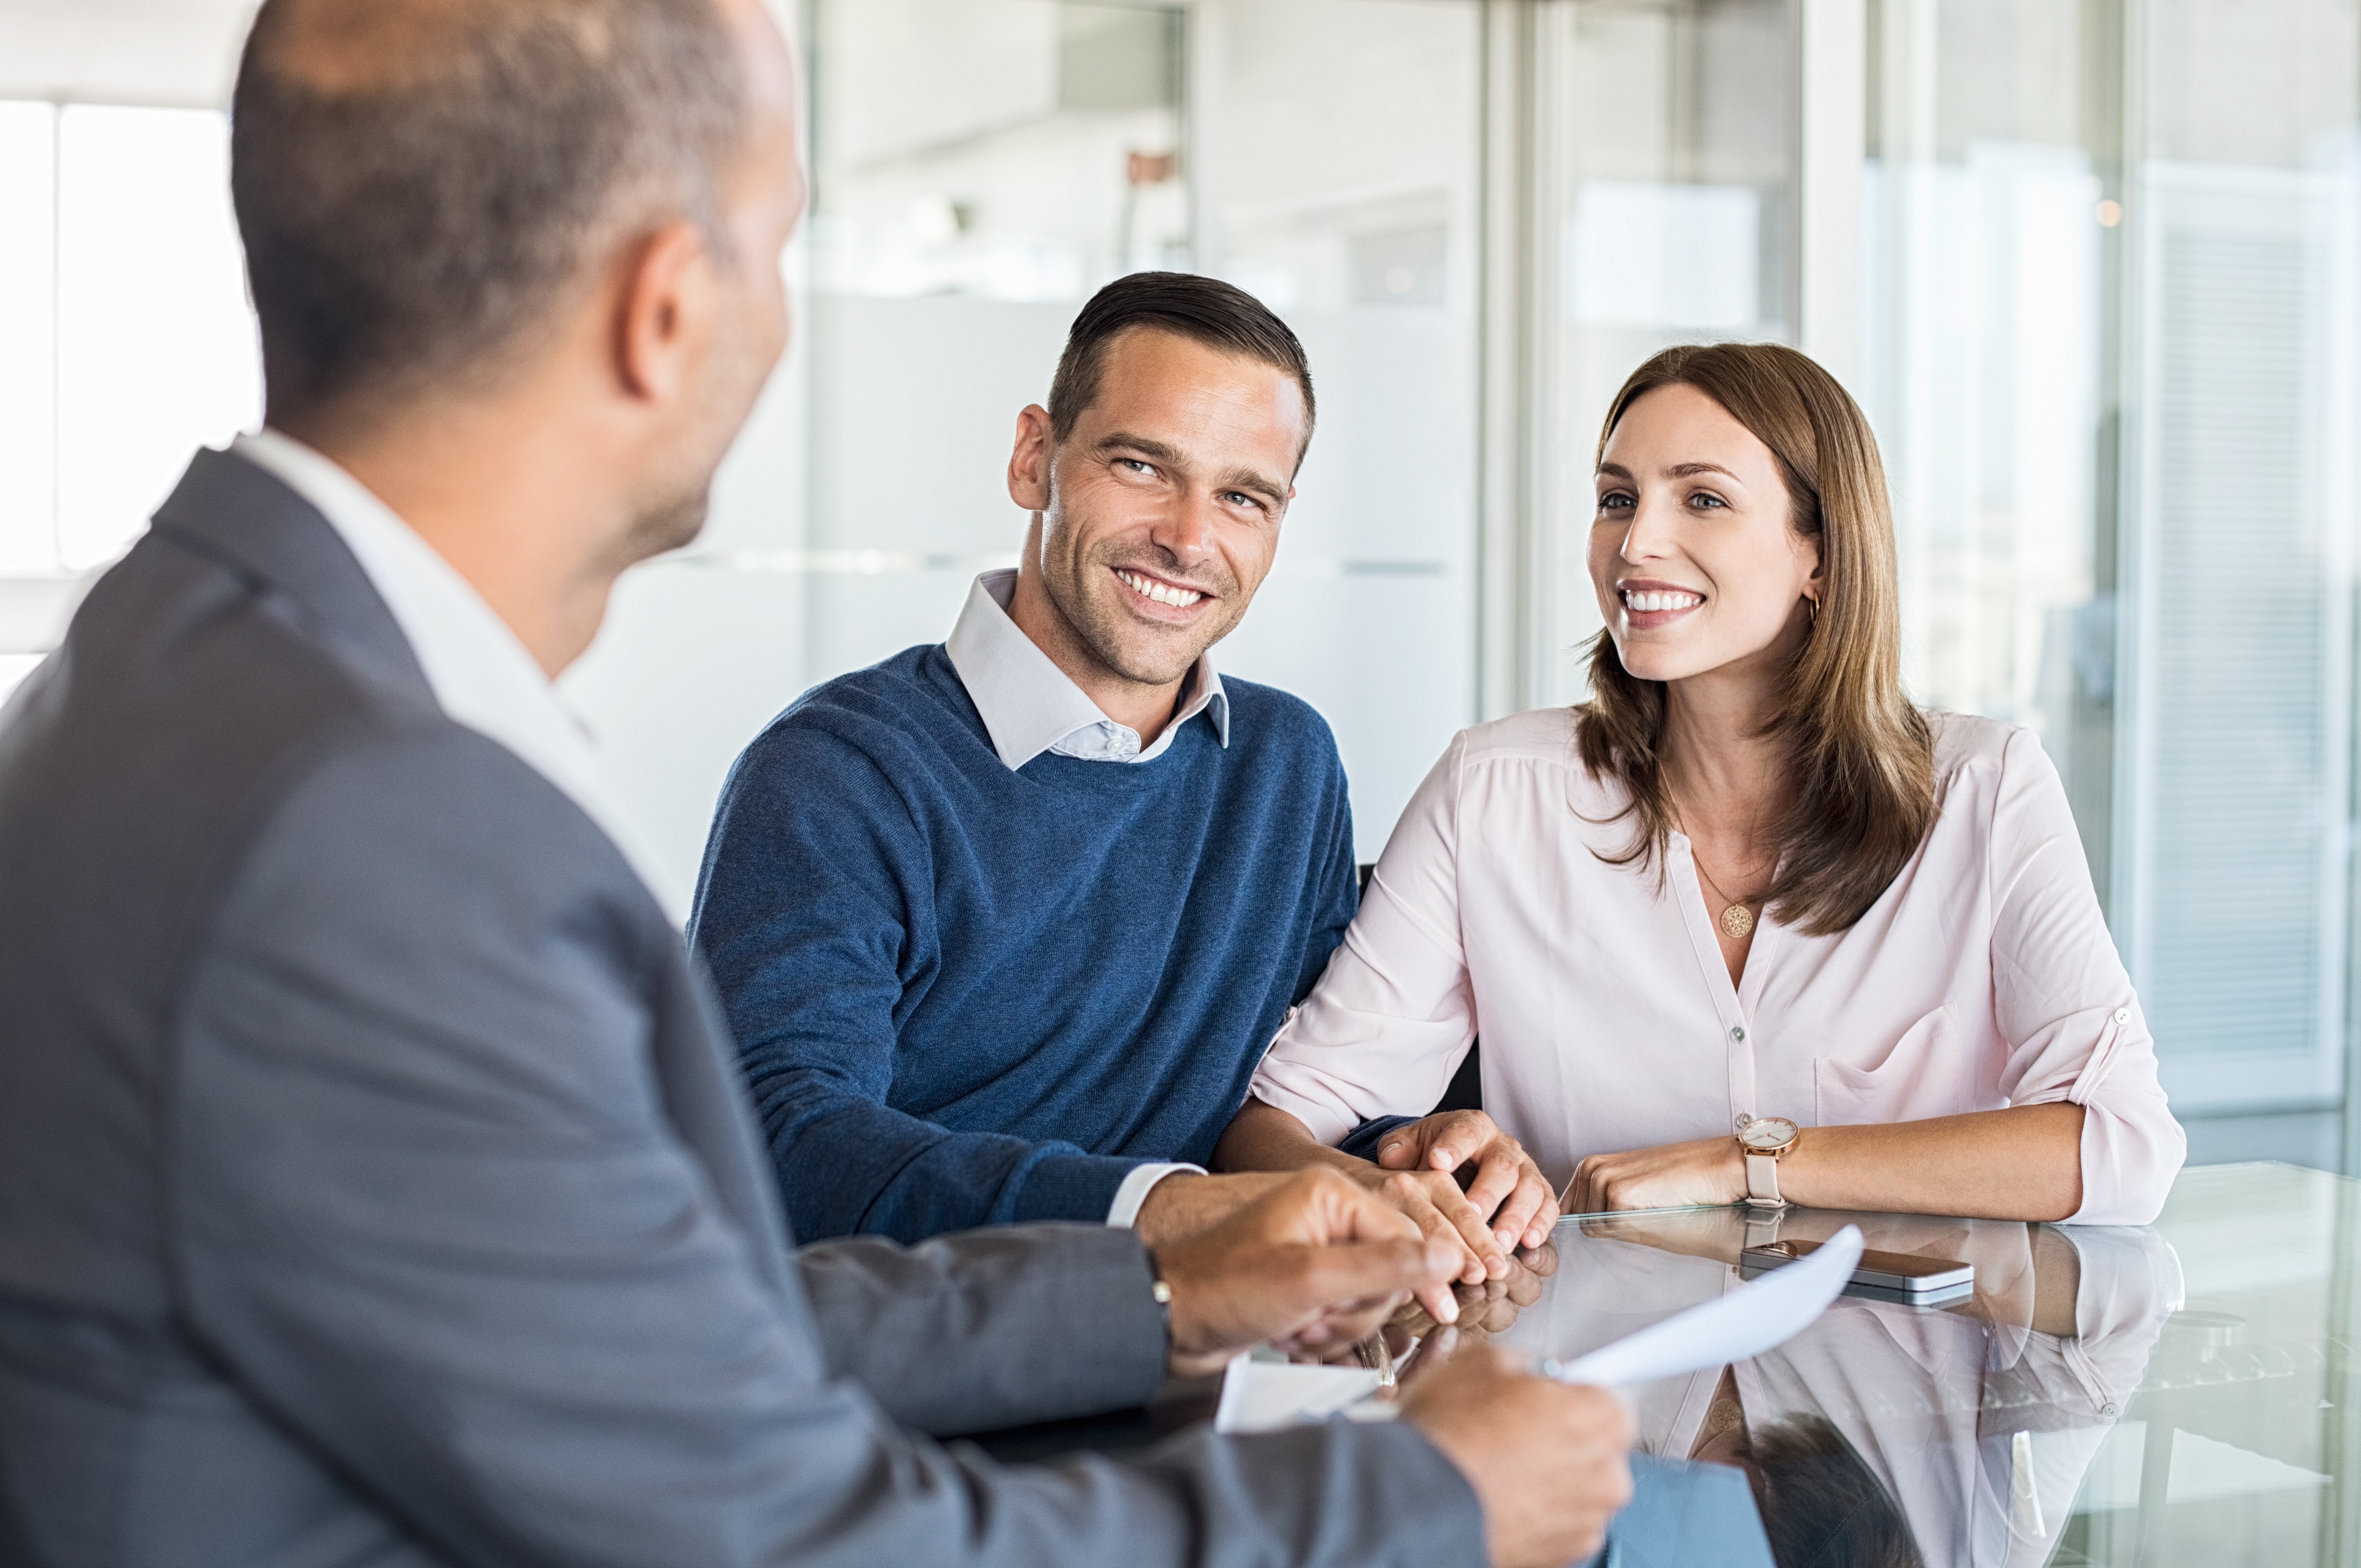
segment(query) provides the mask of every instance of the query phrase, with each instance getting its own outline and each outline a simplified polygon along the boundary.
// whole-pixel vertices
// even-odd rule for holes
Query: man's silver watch
[[[1794,1147],[1799,1136],[1798,1125],[1784,1117],[1745,1118],[1736,1134],[1746,1168],[1748,1195],[1744,1201],[1749,1207],[1775,1209],[1785,1207],[1786,1201],[1780,1193],[1777,1177],[1779,1158]]]

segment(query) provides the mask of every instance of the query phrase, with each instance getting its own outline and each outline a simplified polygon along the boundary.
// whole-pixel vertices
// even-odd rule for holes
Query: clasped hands
[[[1434,1113],[1392,1130],[1381,1138],[1375,1163],[1317,1148],[1320,1162],[1343,1173],[1412,1222],[1431,1240],[1449,1244],[1457,1260],[1445,1282],[1419,1288],[1414,1293],[1425,1318],[1445,1326],[1458,1321],[1451,1279],[1466,1293],[1475,1287],[1499,1286],[1521,1270],[1513,1255],[1543,1249],[1562,1211],[1560,1202],[1532,1157],[1480,1110]],[[1717,1137],[1584,1158],[1567,1190],[1565,1212],[1729,1203],[1746,1196],[1744,1162],[1733,1138]],[[1210,1177],[1170,1176],[1153,1187],[1135,1225],[1150,1245],[1201,1231],[1286,1179],[1278,1174],[1249,1172]],[[1303,1133],[1284,1113],[1265,1112],[1266,1115]]]
[[[1211,1372],[1239,1351],[1261,1342],[1313,1353],[1365,1339],[1413,1300],[1439,1305],[1438,1321],[1447,1322],[1461,1315],[1451,1284],[1461,1270],[1465,1246],[1457,1237],[1424,1234],[1418,1221],[1334,1167],[1318,1166],[1268,1179],[1260,1193],[1210,1226],[1153,1248],[1153,1263],[1170,1290],[1172,1366],[1183,1375]],[[1609,1519],[1630,1496],[1628,1412],[1614,1394],[1537,1377],[1505,1353],[1480,1346],[1444,1347],[1435,1365],[1405,1388],[1401,1418],[1419,1429],[1466,1478],[1484,1510],[1489,1560],[1500,1568],[1564,1564],[1597,1552]]]
[[[1739,1201],[1747,1192],[1743,1157],[1734,1138],[1722,1136],[1584,1157],[1560,1201],[1524,1148],[1477,1110],[1430,1115],[1386,1135],[1367,1179],[1415,1219],[1429,1235],[1455,1234],[1464,1245],[1461,1280],[1470,1284],[1508,1276],[1511,1249],[1540,1247],[1560,1214],[1669,1207],[1718,1205]]]

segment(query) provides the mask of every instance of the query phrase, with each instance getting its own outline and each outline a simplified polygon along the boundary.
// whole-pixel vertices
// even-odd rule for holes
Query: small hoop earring
[[[1817,597],[1807,597],[1808,614],[1810,624],[1816,626],[1817,613],[1819,606]]]

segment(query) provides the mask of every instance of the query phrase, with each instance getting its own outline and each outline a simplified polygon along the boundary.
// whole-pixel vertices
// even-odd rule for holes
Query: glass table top
[[[2361,1397],[2349,1370],[2361,1325],[2361,1183],[2290,1166],[2258,1164],[2188,1169],[2154,1227],[2070,1227],[1795,1209],[1777,1222],[1777,1238],[1814,1240],[1856,1222],[1872,1248],[1965,1260],[1977,1268],[1974,1297],[1941,1309],[1847,1297],[1781,1349],[1730,1368],[1648,1385],[1632,1391],[1640,1446],[1660,1455],[1741,1454],[1754,1466],[1771,1534],[1836,1546],[1820,1563],[1908,1563],[1890,1548],[1910,1542],[1928,1568],[1987,1564],[2267,1565],[2361,1564]],[[1738,1253],[1773,1237],[1771,1226],[1734,1208],[1568,1218],[1554,1234],[1555,1267],[1536,1299],[1492,1338],[1537,1356],[1569,1357],[1739,1285]]]
[[[1828,1568],[1923,1563],[1929,1568],[2361,1568],[2361,1390],[2351,1371],[2361,1335],[2361,1183],[2286,1165],[2249,1164],[2184,1170],[2158,1223],[2146,1228],[2072,1227],[1794,1209],[1778,1224],[1778,1238],[1812,1240],[1856,1222],[1872,1248],[1969,1261],[1977,1268],[1974,1297],[1941,1309],[1846,1297],[1782,1349],[1729,1369],[1741,1422],[1719,1445],[1752,1442],[1773,1479],[1765,1526],[1804,1546],[1787,1557]],[[1773,1237],[1734,1208],[1567,1218],[1510,1322],[1505,1300],[1490,1304],[1493,1343],[1561,1359],[1606,1343],[1740,1284],[1739,1250]],[[1009,1461],[1145,1446],[1212,1416],[1214,1383],[1174,1384],[1151,1409],[981,1436],[986,1449]],[[1720,1371],[1641,1387],[1632,1394],[1641,1447],[1685,1457],[1730,1420]]]

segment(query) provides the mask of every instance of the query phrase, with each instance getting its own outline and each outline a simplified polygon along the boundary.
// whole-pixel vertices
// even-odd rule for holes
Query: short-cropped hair
[[[1308,446],[1315,412],[1312,381],[1303,349],[1294,332],[1256,297],[1221,280],[1192,274],[1153,270],[1127,275],[1102,288],[1076,316],[1054,375],[1047,406],[1053,437],[1061,443],[1099,393],[1107,353],[1116,337],[1137,327],[1170,333],[1216,350],[1257,361],[1287,373],[1299,384],[1305,410],[1302,445]]]
[[[1925,1558],[1905,1515],[1869,1465],[1832,1423],[1818,1415],[1802,1414],[1751,1433],[1741,1453],[1774,1561],[1782,1568],[1925,1568]]]
[[[637,225],[690,218],[721,248],[719,182],[746,134],[746,86],[733,38],[714,0],[265,0],[247,43],[233,99],[231,181],[274,413],[349,398],[401,399],[440,378],[481,373],[555,318],[556,304]]]

